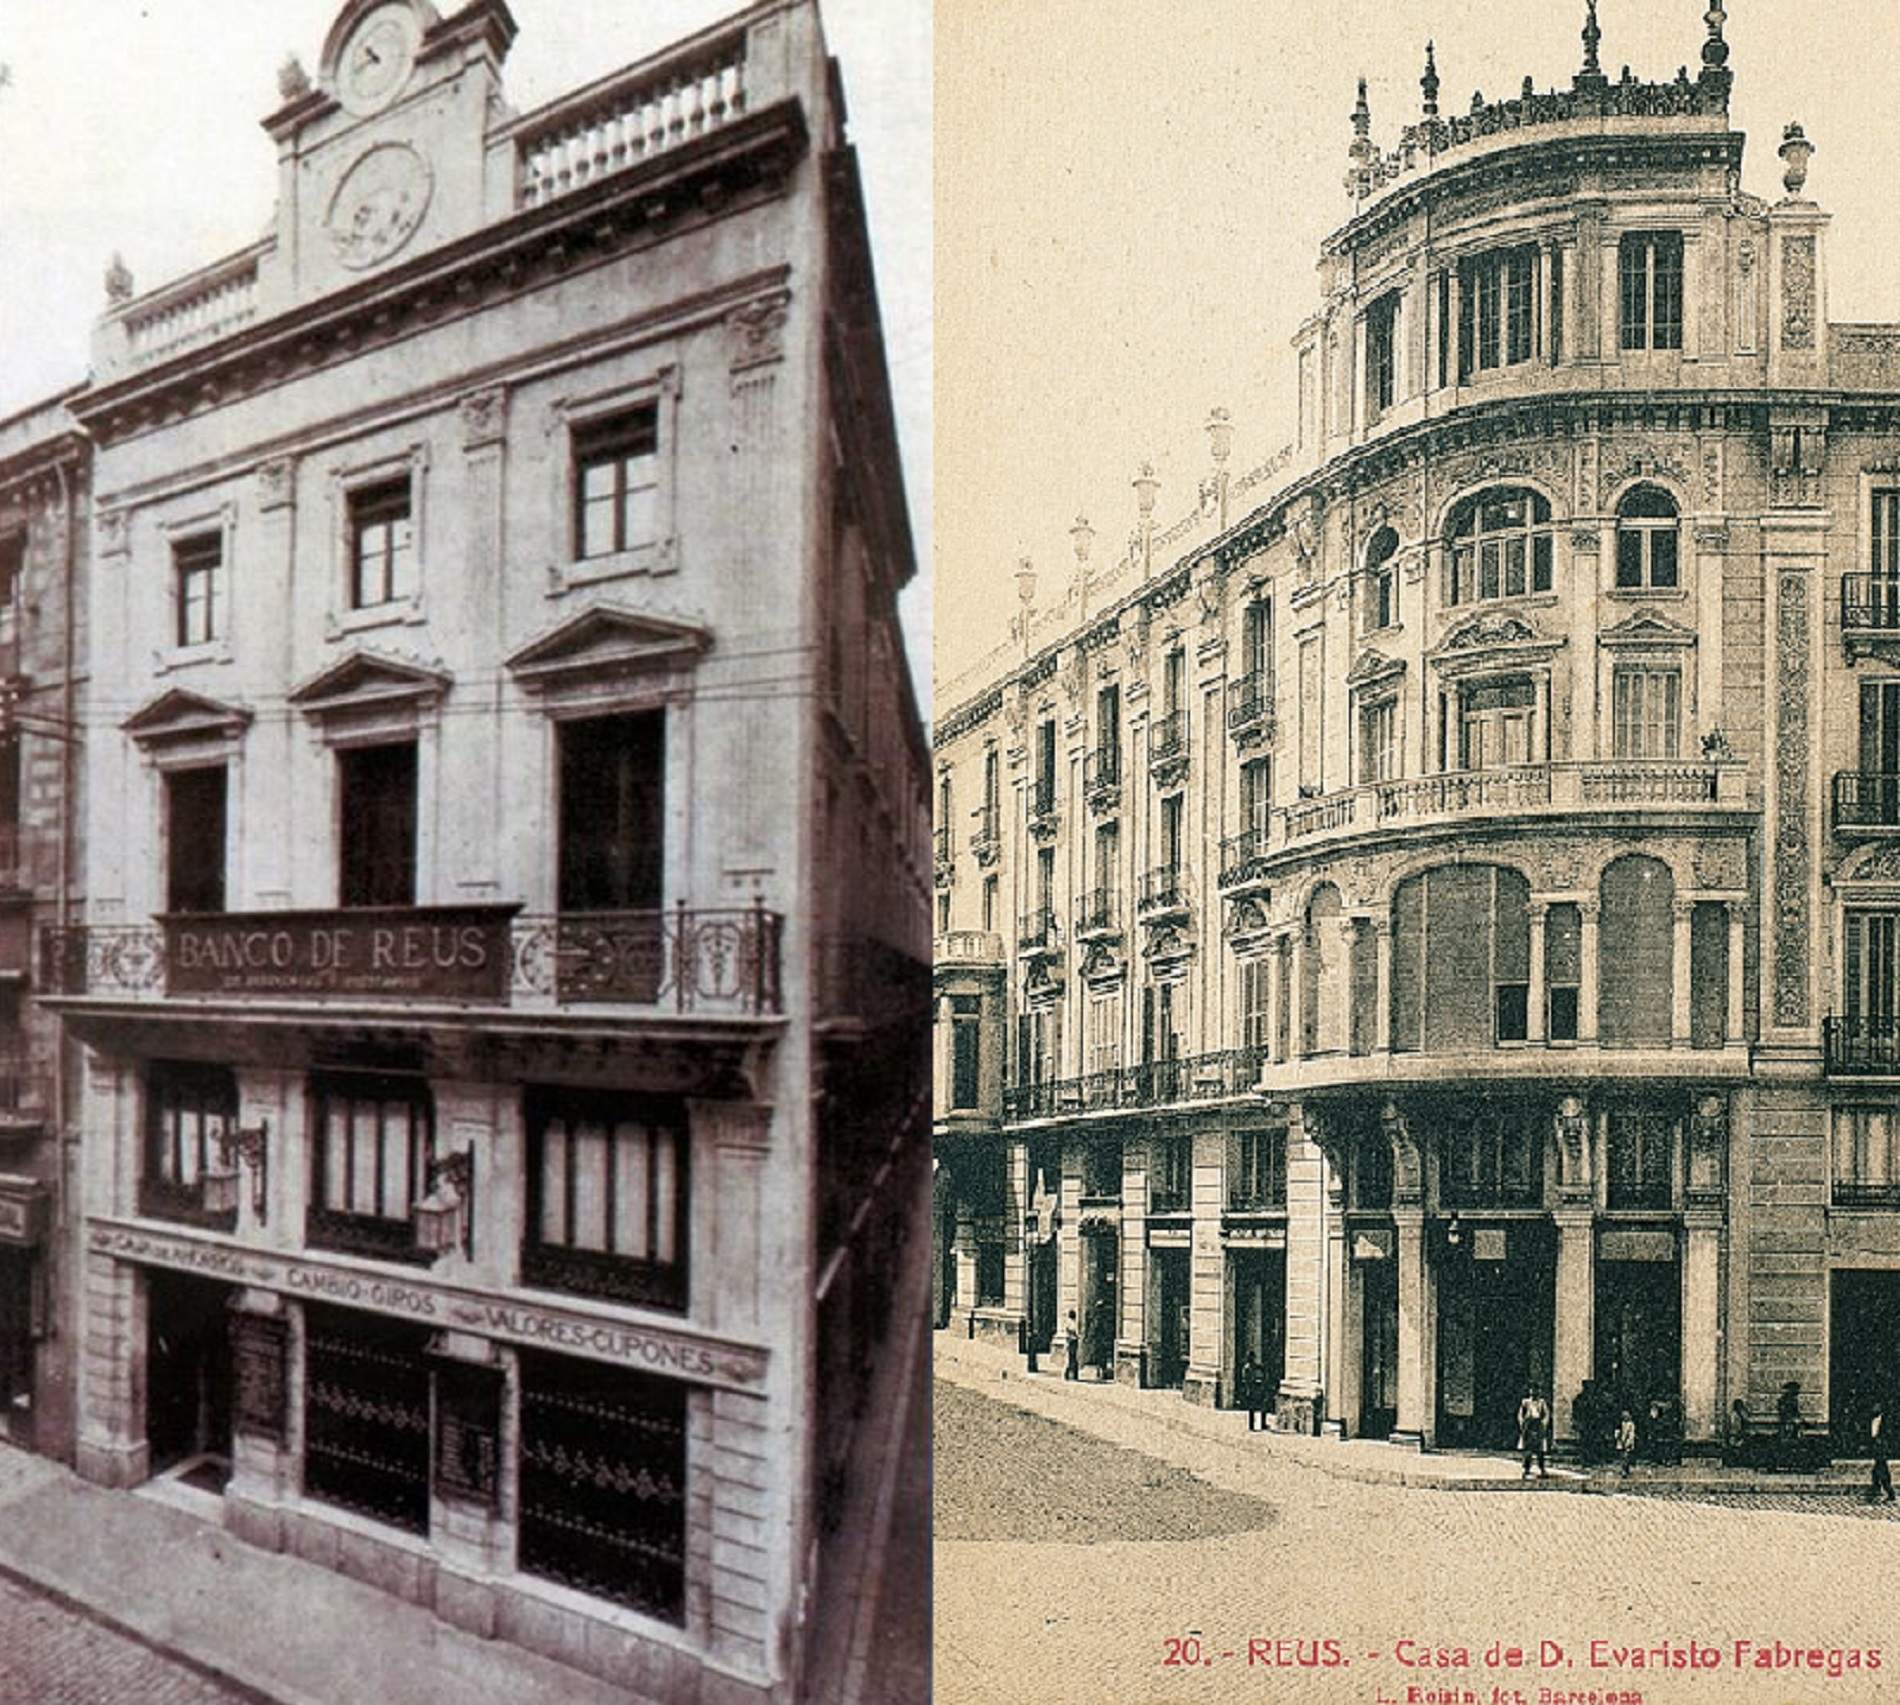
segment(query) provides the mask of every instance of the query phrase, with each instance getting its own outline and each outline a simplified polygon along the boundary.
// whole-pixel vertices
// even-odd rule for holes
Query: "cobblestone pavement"
[[[1756,1705],[1853,1705],[1900,1696],[1900,1630],[1892,1610],[1900,1521],[1839,1494],[1593,1495],[1539,1488],[1518,1496],[1367,1485],[1333,1478],[1249,1442],[1162,1428],[1141,1414],[1071,1403],[1059,1419],[1023,1415],[1040,1400],[1017,1385],[984,1392],[940,1381],[937,1394],[936,1705],[1333,1705]],[[1194,1499],[1211,1508],[1221,1493],[1267,1506],[1261,1522],[1183,1540],[1179,1514]],[[1032,1518],[1057,1498],[1079,1506],[1077,1521]],[[1143,1503],[1141,1476],[1157,1481]]]
[[[0,1705],[229,1705],[259,1696],[226,1689],[144,1645],[12,1580],[0,1578]]]

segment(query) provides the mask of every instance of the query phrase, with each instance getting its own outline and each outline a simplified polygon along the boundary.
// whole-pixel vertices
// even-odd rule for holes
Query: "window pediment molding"
[[[1373,648],[1367,648],[1361,652],[1346,677],[1346,684],[1352,689],[1363,692],[1385,686],[1396,687],[1406,672],[1407,664],[1403,658],[1391,658]]]
[[[1634,648],[1680,650],[1697,646],[1699,637],[1695,630],[1652,608],[1644,607],[1633,612],[1623,620],[1599,633],[1598,644],[1612,650]]]
[[[1510,612],[1491,610],[1455,625],[1427,656],[1436,671],[1446,677],[1521,667],[1547,666],[1568,644],[1567,638],[1549,638],[1540,634],[1526,617]]]
[[[570,695],[598,696],[602,691],[633,686],[649,697],[656,688],[664,695],[686,691],[692,671],[713,646],[712,633],[696,624],[635,612],[613,604],[597,604],[564,619],[507,657],[505,666],[523,690],[553,704]]]
[[[454,680],[448,671],[359,646],[292,689],[286,701],[329,731],[365,721],[386,721],[412,727],[448,693]]]
[[[147,752],[182,743],[234,743],[241,738],[255,716],[248,707],[229,704],[196,692],[175,688],[155,696],[120,724],[122,730]]]

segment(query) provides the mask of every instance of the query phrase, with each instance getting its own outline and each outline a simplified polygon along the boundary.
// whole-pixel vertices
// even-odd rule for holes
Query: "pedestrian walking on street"
[[[1777,1424],[1776,1467],[1780,1472],[1795,1472],[1800,1466],[1801,1432],[1800,1381],[1790,1380],[1785,1383],[1777,1400]]]
[[[1896,1501],[1889,1460],[1889,1449],[1884,1413],[1884,1401],[1876,1404],[1870,1425],[1872,1457],[1872,1474],[1868,1502],[1883,1500],[1890,1505]]]
[[[1624,1408],[1617,1428],[1615,1442],[1622,1477],[1628,1478],[1637,1443],[1637,1429],[1632,1413]]]
[[[1266,1430],[1264,1371],[1254,1354],[1250,1350],[1243,1363],[1239,1376],[1239,1396],[1248,1413],[1249,1431]]]
[[[1523,1459],[1523,1477],[1529,1479],[1534,1458],[1539,1478],[1547,1478],[1546,1457],[1551,1420],[1550,1407],[1535,1384],[1529,1386],[1519,1408],[1517,1418],[1519,1436],[1518,1447]]]
[[[1745,1401],[1738,1396],[1732,1403],[1729,1417],[1726,1460],[1730,1466],[1746,1466],[1750,1450],[1749,1437],[1749,1415]]]
[[[1064,1379],[1068,1381],[1079,1381],[1079,1356],[1080,1336],[1077,1327],[1075,1310],[1069,1310],[1062,1335],[1065,1355]]]

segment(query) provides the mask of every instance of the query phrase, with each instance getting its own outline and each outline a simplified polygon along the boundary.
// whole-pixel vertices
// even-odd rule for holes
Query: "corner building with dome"
[[[1178,1389],[1186,1402],[1233,1407],[1253,1362],[1283,1428],[1436,1446],[1509,1447],[1527,1385],[1550,1394],[1559,1442],[1576,1441],[1595,1396],[1711,1449],[1739,1399],[1763,1432],[1795,1380],[1804,1430],[1854,1455],[1900,1342],[1900,328],[1829,321],[1826,213],[1806,188],[1814,147],[1795,123],[1780,141],[1778,198],[1747,194],[1720,0],[1700,20],[1699,71],[1657,84],[1605,75],[1594,3],[1571,85],[1449,115],[1428,55],[1421,118],[1381,150],[1361,86],[1349,156],[1350,217],[1322,246],[1319,306],[1294,337],[1299,412],[1288,450],[1247,472],[1219,410],[1194,511],[1170,527],[1144,468],[1127,553],[1105,564],[1078,520],[1075,574],[1053,603],[1025,563],[1014,644],[948,691],[936,733],[936,1293],[939,1327],[1062,1358],[1073,1312],[1079,1376]]]

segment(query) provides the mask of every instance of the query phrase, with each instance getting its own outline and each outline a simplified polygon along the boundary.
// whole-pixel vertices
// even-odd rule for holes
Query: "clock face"
[[[346,108],[359,116],[377,111],[398,93],[407,80],[415,52],[414,16],[406,5],[390,5],[374,11],[363,20],[343,48],[337,64],[337,94]]]

